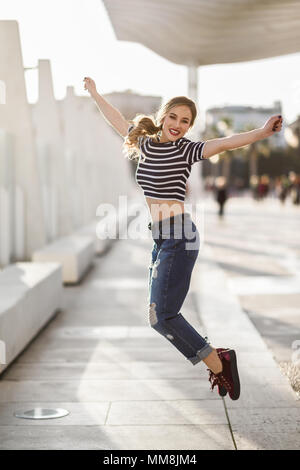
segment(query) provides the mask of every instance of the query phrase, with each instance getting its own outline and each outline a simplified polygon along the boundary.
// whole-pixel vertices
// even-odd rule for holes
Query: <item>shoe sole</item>
[[[228,351],[228,352],[230,356],[230,366],[234,387],[234,391],[233,395],[229,394],[229,395],[232,400],[236,400],[239,398],[240,394],[240,384],[238,371],[237,366],[237,360],[236,355],[234,350],[233,350]]]

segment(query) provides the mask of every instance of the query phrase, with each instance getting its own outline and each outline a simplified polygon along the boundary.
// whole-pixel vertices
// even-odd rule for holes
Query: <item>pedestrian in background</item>
[[[226,184],[226,178],[222,176],[216,178],[215,183],[215,197],[219,205],[219,211],[218,215],[223,218],[224,212],[224,206],[228,197],[228,192]]]

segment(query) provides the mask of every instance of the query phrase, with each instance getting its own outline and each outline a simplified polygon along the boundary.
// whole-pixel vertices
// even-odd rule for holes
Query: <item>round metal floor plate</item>
[[[59,418],[65,416],[69,414],[69,411],[59,408],[55,409],[39,408],[35,408],[30,410],[24,411],[19,411],[13,414],[17,417],[19,418],[30,419],[48,419]]]

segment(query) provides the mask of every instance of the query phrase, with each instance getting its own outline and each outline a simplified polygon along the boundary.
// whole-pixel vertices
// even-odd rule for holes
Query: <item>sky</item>
[[[88,96],[88,92],[83,89],[83,78],[88,75],[95,80],[98,92],[102,94],[130,89],[144,95],[160,96],[165,100],[178,95],[187,95],[187,67],[174,64],[156,54],[141,44],[117,40],[105,8],[101,0],[0,0],[0,19],[13,19],[18,21],[19,25],[24,67],[36,67],[39,59],[49,59],[51,63],[55,97],[63,100],[67,86],[74,86],[75,94]],[[202,117],[207,109],[214,106],[234,105],[271,106],[277,99],[282,102],[283,116],[287,124],[291,122],[300,114],[300,50],[299,53],[262,60],[231,64],[219,64],[200,67],[198,77],[198,111]],[[25,75],[28,100],[31,104],[37,101],[37,70],[27,70]]]

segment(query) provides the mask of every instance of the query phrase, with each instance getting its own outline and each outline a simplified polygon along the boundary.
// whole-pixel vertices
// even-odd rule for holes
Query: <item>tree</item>
[[[248,160],[249,166],[249,173],[250,179],[258,175],[258,162],[257,162],[259,155],[263,155],[264,157],[269,158],[271,154],[271,147],[269,139],[262,139],[264,140],[257,141],[251,144],[242,150],[246,150],[243,153],[244,157]],[[245,125],[243,130],[239,132],[246,132],[252,130],[257,127],[255,125],[249,122],[249,123]]]
[[[233,119],[229,116],[223,115],[218,121],[207,128],[205,132],[205,140],[216,138],[220,138],[232,135],[233,131]],[[222,176],[225,177],[227,182],[228,182],[230,178],[230,174],[231,162],[234,155],[234,151],[223,151],[221,157],[217,163],[213,168],[217,169],[218,171],[221,166],[221,172],[217,171],[218,172],[213,176],[218,176],[220,172]]]

